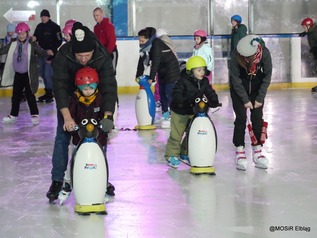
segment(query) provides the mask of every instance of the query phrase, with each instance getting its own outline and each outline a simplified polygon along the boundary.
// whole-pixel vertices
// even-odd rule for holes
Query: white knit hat
[[[261,39],[259,36],[255,35],[248,35],[244,37],[238,42],[237,49],[238,53],[243,56],[247,57],[251,56],[255,54],[258,48],[259,42]]]

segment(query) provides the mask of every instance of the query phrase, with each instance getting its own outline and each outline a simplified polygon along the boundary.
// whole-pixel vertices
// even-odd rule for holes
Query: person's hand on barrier
[[[306,36],[307,33],[305,31],[301,33],[299,33],[299,37],[303,37]]]

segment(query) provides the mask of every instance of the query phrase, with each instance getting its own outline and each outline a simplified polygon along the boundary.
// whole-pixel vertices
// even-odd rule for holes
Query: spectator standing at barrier
[[[7,45],[14,39],[16,39],[17,36],[15,32],[16,25],[12,23],[8,23],[10,24],[7,24],[6,29],[7,34],[6,35],[4,38],[2,46],[3,47]],[[1,73],[3,70],[7,55],[2,55],[1,60]]]
[[[307,35],[308,42],[310,49],[310,51],[313,55],[315,63],[315,67],[317,71],[317,28],[312,19],[310,18],[305,18],[302,22],[301,24],[304,29],[304,32],[300,34],[300,36],[304,36]],[[312,92],[317,92],[317,86],[316,86],[312,88]]]
[[[116,70],[118,59],[118,52],[116,42],[116,38],[114,25],[111,23],[109,18],[105,17],[103,10],[99,7],[98,7],[94,9],[93,14],[96,24],[94,27],[94,32],[97,37],[101,43],[109,52],[111,54],[113,66],[115,72],[116,74]]]
[[[47,50],[52,50],[55,56],[59,47],[62,43],[62,39],[61,30],[60,26],[58,25],[50,19],[50,15],[49,10],[43,9],[40,14],[41,19],[41,23],[38,24],[33,35],[33,39],[37,42],[42,49]],[[40,59],[40,75],[44,81],[45,91],[44,95],[38,98],[38,102],[44,102],[49,103],[53,101],[52,84],[52,65],[53,57],[46,59]]]
[[[232,31],[231,34],[231,55],[236,48],[240,39],[247,35],[247,27],[243,24],[242,23],[242,17],[239,15],[233,15],[231,18]]]

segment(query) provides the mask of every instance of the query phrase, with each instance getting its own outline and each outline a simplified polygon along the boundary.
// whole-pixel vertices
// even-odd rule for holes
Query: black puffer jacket
[[[179,79],[180,73],[179,64],[177,59],[174,53],[161,39],[157,38],[153,40],[151,49],[149,54],[150,56],[150,60],[152,61],[152,65],[150,75],[150,79],[154,80],[157,72],[160,82],[165,83],[169,83],[174,82]]]
[[[53,63],[53,75],[52,79],[53,83],[53,91],[56,101],[57,109],[67,108],[69,104],[69,96],[72,96],[76,89],[75,82],[75,75],[78,70],[84,66],[77,62],[72,47],[72,40],[62,46],[58,52]],[[90,61],[85,65],[96,69],[99,75],[99,83],[98,88],[103,97],[102,104],[102,111],[109,111],[113,113],[115,108],[115,103],[117,99],[117,84],[114,73],[110,54],[95,38],[95,47],[93,55]]]
[[[193,115],[194,113],[193,109],[194,105],[194,101],[199,95],[204,94],[207,98],[209,102],[209,107],[217,107],[219,103],[217,94],[212,88],[208,81],[208,80],[205,76],[201,81],[191,76],[186,73],[186,68],[181,72],[181,76],[179,80],[177,80],[173,89],[172,102],[170,106],[172,111],[179,114],[184,115]]]

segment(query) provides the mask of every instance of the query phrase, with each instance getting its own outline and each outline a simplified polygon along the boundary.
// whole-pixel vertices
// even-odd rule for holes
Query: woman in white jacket
[[[210,45],[208,44],[207,39],[207,33],[203,30],[196,30],[194,33],[194,39],[196,44],[193,49],[193,55],[191,56],[201,56],[206,62],[207,68],[206,77],[208,78],[210,85],[211,83],[212,76],[213,62],[213,58],[212,49]]]

